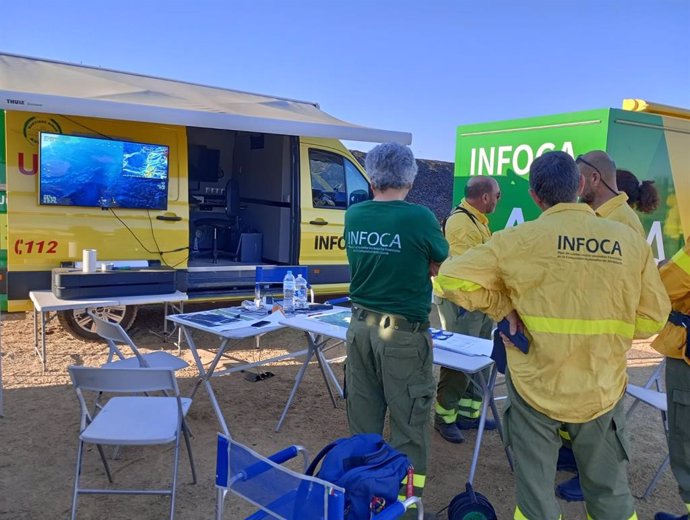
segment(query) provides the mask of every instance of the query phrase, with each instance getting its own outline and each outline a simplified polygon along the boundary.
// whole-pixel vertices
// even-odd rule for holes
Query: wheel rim
[[[123,320],[126,313],[126,306],[115,306],[113,307],[100,307],[91,309],[92,314],[107,321],[119,324]],[[93,320],[90,314],[85,310],[75,310],[73,313],[74,320],[77,326],[88,332],[95,332],[95,328]]]

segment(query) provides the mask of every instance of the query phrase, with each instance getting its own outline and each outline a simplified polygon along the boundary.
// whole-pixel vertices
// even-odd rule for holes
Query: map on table
[[[349,310],[345,310],[332,313],[326,313],[318,315],[311,316],[311,318],[327,324],[341,327],[346,328],[348,327],[351,320],[351,310],[347,309]]]
[[[230,309],[216,309],[212,310],[204,311],[186,314],[177,314],[176,317],[202,326],[211,327],[215,327],[227,325],[232,323],[241,322],[255,321],[257,317],[245,316],[236,310]]]

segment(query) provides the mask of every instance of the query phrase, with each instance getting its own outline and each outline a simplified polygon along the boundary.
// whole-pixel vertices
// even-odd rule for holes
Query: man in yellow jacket
[[[615,163],[606,152],[595,150],[579,156],[575,159],[579,170],[584,179],[585,184],[580,198],[581,202],[587,203],[595,211],[598,216],[619,222],[624,223],[644,237],[645,233],[639,218],[635,212],[628,203],[628,195],[624,192],[618,190],[617,181],[617,172]]]
[[[615,162],[605,151],[592,151],[576,157],[576,163],[585,183],[580,200],[588,204],[598,216],[625,224],[645,239],[645,232],[638,216],[631,206],[632,201],[640,211],[651,212],[658,206],[659,198],[652,181],[641,184],[631,172],[616,169]],[[576,476],[559,484],[556,488],[556,495],[568,501],[580,501],[584,499],[575,465]],[[572,466],[573,455],[567,442],[565,443],[559,455],[559,467],[562,461]],[[566,442],[570,440],[566,432],[560,432]],[[639,193],[644,187],[644,196],[642,201]],[[632,198],[629,192],[636,192]]]
[[[506,377],[509,399],[505,409],[506,441],[514,450],[517,497],[514,520],[558,520],[561,512],[553,492],[561,428],[569,433],[580,471],[588,515],[593,520],[631,520],[637,518],[627,479],[628,444],[622,400],[627,383],[626,354],[635,338],[646,338],[660,331],[671,308],[648,244],[622,224],[597,217],[588,205],[575,203],[584,183],[573,159],[563,152],[549,152],[536,159],[530,167],[530,195],[543,211],[539,219],[496,233],[489,242],[444,262],[434,283],[438,294],[469,310],[482,310],[498,321],[508,317],[513,333],[522,321],[530,344],[526,354],[511,344],[507,345],[508,368]]]
[[[476,246],[486,242],[491,236],[487,215],[494,212],[501,194],[497,181],[491,177],[471,177],[465,188],[465,197],[446,220],[443,231],[449,243],[450,255],[459,255]],[[477,428],[482,401],[482,393],[471,381],[471,377],[459,371],[441,367],[436,397],[434,427],[446,441],[459,444],[465,440],[460,430]],[[451,301],[443,298],[436,298],[442,329],[481,338],[489,339],[494,325],[492,319],[479,311],[469,312],[460,308]],[[487,421],[484,428],[488,430],[495,429],[495,422]]]
[[[690,338],[687,331],[690,326],[690,243],[687,243],[684,249],[675,254],[671,260],[660,269],[661,278],[671,299],[672,311],[669,317],[669,321],[651,346],[666,357],[666,384],[669,432],[668,441],[671,467],[678,484],[681,497],[685,503],[688,514],[678,516],[662,512],[655,514],[655,520],[688,520],[690,513]]]

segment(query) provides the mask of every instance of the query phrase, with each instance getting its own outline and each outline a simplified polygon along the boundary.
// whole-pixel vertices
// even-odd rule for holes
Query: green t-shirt
[[[413,322],[427,321],[430,313],[432,288],[429,273],[429,262],[441,262],[448,256],[448,244],[442,233],[439,222],[428,208],[403,201],[370,201],[357,203],[347,210],[345,217],[345,236],[347,255],[351,272],[350,295],[353,302],[375,311],[400,315]]]

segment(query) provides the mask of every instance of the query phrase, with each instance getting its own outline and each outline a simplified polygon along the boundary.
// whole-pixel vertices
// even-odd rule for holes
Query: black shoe
[[[574,502],[583,501],[584,498],[579,479],[579,475],[576,476],[558,485],[555,492],[558,497],[569,502]]]
[[[688,514],[679,516],[668,513],[663,512],[655,513],[654,520],[689,520],[689,516]]]
[[[440,434],[442,438],[449,442],[454,443],[464,443],[464,438],[461,431],[455,423],[446,423],[442,421],[436,420],[434,423],[434,427]]]
[[[577,467],[573,451],[569,447],[561,446],[559,450],[558,458],[557,463],[557,471],[564,471],[573,472],[577,473]]]
[[[479,418],[476,419],[458,418],[456,424],[460,430],[465,430],[478,429],[479,423]],[[496,424],[495,420],[486,418],[484,428],[486,431],[495,430],[496,428]]]

